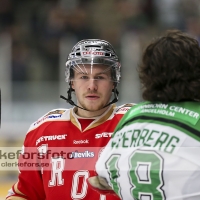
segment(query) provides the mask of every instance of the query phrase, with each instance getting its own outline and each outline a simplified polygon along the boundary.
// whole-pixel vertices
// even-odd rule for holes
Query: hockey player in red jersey
[[[54,109],[43,116],[31,125],[27,133],[19,160],[19,175],[18,182],[13,185],[8,194],[7,200],[25,199],[32,200],[45,200],[66,199],[64,200],[77,199],[113,200],[119,198],[114,195],[101,195],[88,187],[86,180],[89,177],[95,175],[94,166],[104,146],[108,143],[117,124],[122,117],[133,104],[128,104],[116,107],[114,103],[118,101],[118,96],[117,85],[120,80],[120,63],[117,55],[111,44],[104,40],[92,39],[79,41],[73,48],[66,63],[66,80],[69,84],[69,88],[67,98],[60,96],[75,107],[68,109]],[[74,92],[77,100],[76,103],[72,100],[72,93]]]

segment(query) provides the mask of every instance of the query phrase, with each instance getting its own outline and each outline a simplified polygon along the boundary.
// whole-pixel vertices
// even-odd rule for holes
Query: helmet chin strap
[[[87,111],[93,112],[95,111],[91,111],[79,106],[73,102],[71,95],[71,92],[74,91],[71,86],[71,83],[69,84],[70,86],[67,92],[68,96],[67,98],[61,95],[60,94],[60,98],[64,99],[65,101],[73,106],[75,106],[79,108]],[[100,109],[102,109],[112,104],[117,102],[118,101],[118,97],[119,93],[116,87],[113,87],[115,88],[111,91],[114,92],[114,99],[106,105],[105,106]]]

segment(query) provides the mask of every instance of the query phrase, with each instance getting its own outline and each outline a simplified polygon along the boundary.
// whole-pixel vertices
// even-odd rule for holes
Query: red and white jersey
[[[47,200],[64,199],[62,200],[78,199],[113,200],[119,198],[113,195],[109,195],[105,196],[100,194],[88,187],[86,180],[88,177],[96,175],[95,170],[95,164],[101,151],[110,139],[115,128],[121,118],[130,108],[132,104],[128,104],[118,107],[111,105],[106,112],[96,118],[82,129],[81,125],[78,120],[74,111],[77,108],[69,109],[57,109],[50,111],[30,126],[24,142],[22,153],[19,160],[19,170],[20,170],[18,182],[11,189],[7,198],[11,196],[16,196],[31,200]]]

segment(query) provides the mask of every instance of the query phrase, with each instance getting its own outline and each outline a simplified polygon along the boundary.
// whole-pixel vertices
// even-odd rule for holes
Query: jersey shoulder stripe
[[[175,120],[172,119],[172,120],[164,118],[158,117],[142,116],[136,116],[138,117],[134,117],[123,123],[116,131],[119,131],[117,130],[121,129],[127,125],[131,123],[140,119],[146,121],[147,123],[148,119],[150,121],[154,120],[152,121],[164,122],[168,124],[169,125],[176,125],[178,127],[182,127],[180,128],[184,129],[190,133],[195,135],[199,137],[200,137],[200,133],[199,129],[191,128],[193,127],[189,126],[183,122]]]
[[[70,121],[70,117],[74,117],[70,115],[70,113],[73,108],[69,109],[59,108],[57,109],[55,109],[51,110],[38,119],[38,120],[31,124],[30,128],[29,128],[28,132],[37,128],[46,122],[55,121]],[[113,110],[111,115],[109,112],[109,115],[106,120],[105,117],[105,116],[101,119],[105,121],[106,121],[113,118],[116,114],[123,115],[134,105],[136,104],[132,103],[128,103],[130,104],[125,104],[118,107],[113,107],[114,111],[113,113]],[[76,121],[72,119],[72,122]],[[100,119],[99,119],[100,121],[102,120]]]
[[[144,102],[146,103],[141,103],[136,106],[132,108],[125,114],[120,122],[116,128],[116,132],[117,131],[121,129],[125,126],[131,123],[137,122],[139,120],[145,122],[150,122],[152,123],[157,121],[158,122],[167,124],[169,126],[175,126],[178,130],[179,128],[183,130],[184,130],[188,133],[193,137],[198,136],[199,138],[200,134],[200,122],[199,118],[200,114],[200,109],[197,107],[196,102],[174,103],[165,104],[159,103],[154,103]]]
[[[64,120],[69,121],[70,119],[70,109],[58,108],[59,109],[54,109],[48,112],[33,123],[31,125],[28,131],[29,132],[34,129],[38,127],[42,124],[49,121],[62,121]]]
[[[124,104],[120,106],[116,107],[116,109],[115,113],[118,114],[124,114],[134,106],[137,104],[133,103],[126,103],[128,104]]]

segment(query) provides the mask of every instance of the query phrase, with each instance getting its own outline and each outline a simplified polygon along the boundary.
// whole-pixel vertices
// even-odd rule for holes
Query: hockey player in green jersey
[[[145,101],[133,107],[127,112],[118,125],[112,138],[102,153],[96,165],[96,171],[98,176],[89,178],[88,181],[92,187],[100,192],[110,192],[114,191],[121,199],[130,200],[200,200],[200,194],[200,101],[200,48],[197,40],[185,33],[178,30],[168,30],[163,36],[155,39],[148,45],[144,52],[141,64],[138,70],[141,83],[143,87],[143,97]]]

